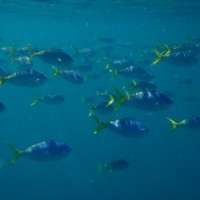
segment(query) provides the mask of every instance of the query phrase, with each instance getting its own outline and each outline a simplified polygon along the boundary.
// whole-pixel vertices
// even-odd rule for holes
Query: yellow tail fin
[[[93,131],[93,134],[96,134],[106,127],[108,124],[109,123],[105,123],[100,120],[94,115],[92,115],[94,119],[98,125],[96,129]]]
[[[174,133],[177,129],[178,128],[184,124],[185,122],[185,120],[181,121],[182,122],[177,122],[173,120],[172,119],[167,117],[167,121],[168,119],[172,125],[172,132]]]
[[[23,151],[21,151],[15,148],[12,144],[8,143],[7,144],[11,149],[13,152],[13,156],[11,160],[9,162],[7,166],[9,167],[9,166],[13,165],[16,161],[23,153]]]
[[[98,172],[102,172],[104,170],[104,166],[103,166],[98,163],[97,162]]]
[[[29,105],[33,106],[36,105],[41,99],[37,97],[34,97],[34,101]]]
[[[54,72],[54,74],[50,77],[53,78],[57,76],[61,73],[58,69],[57,67],[56,69],[56,66],[51,67],[53,68]]]
[[[0,77],[0,85],[1,87],[4,83],[6,79],[2,77]]]

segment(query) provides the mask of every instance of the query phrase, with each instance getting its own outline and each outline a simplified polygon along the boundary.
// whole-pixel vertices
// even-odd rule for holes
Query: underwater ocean
[[[0,137],[0,200],[101,200],[105,199],[126,200],[200,200],[200,55],[200,2],[196,0],[100,0],[0,0],[0,122],[1,126]]]

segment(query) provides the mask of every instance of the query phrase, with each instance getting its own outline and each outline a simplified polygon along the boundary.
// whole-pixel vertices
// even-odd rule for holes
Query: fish
[[[106,122],[104,122],[100,120],[94,115],[92,115],[94,119],[98,125],[96,129],[93,132],[95,135],[101,131],[102,129],[107,128],[111,131],[125,137],[134,138],[142,137],[148,134],[149,132],[148,128],[141,122],[131,117],[126,117],[113,120]]]
[[[73,62],[73,61],[72,57],[68,54],[59,49],[49,49],[45,50],[39,51],[34,52],[34,51],[31,53],[32,57],[35,56],[42,60],[43,61],[49,64],[59,66],[65,67],[69,67]]]
[[[133,107],[139,109],[139,110],[148,111],[152,112],[159,111],[166,109],[173,104],[173,102],[169,97],[162,93],[155,90],[150,90],[142,91],[131,94],[130,95],[127,91],[126,94],[127,95],[123,95],[115,86],[114,89],[117,95],[118,104],[115,106],[115,110],[116,110],[124,104],[129,107]],[[111,99],[112,103],[114,103],[116,99],[112,98]]]
[[[4,112],[6,110],[6,106],[1,102],[0,103],[0,112]]]
[[[196,65],[199,61],[197,57],[192,54],[191,52],[187,51],[174,51],[176,52],[172,52],[170,56],[166,61],[171,64],[178,66],[182,66],[184,67]]]
[[[142,91],[149,90],[155,90],[157,89],[157,85],[153,82],[151,81],[147,81],[143,80],[145,81],[140,81],[136,82],[134,79],[130,84],[128,84],[129,86],[129,90],[132,90],[136,88],[142,90]]]
[[[172,125],[172,132],[174,133],[179,127],[183,127],[185,129],[190,131],[194,131],[199,132],[200,130],[200,117],[198,116],[196,116],[194,117],[182,120],[179,122],[177,122],[172,119],[168,117],[167,118]]]
[[[32,87],[37,87],[42,85],[45,84],[48,79],[48,77],[44,74],[40,72],[30,68],[26,68],[28,69],[23,69],[13,73],[5,77],[0,77],[0,85],[2,85],[6,82],[7,82],[11,84],[19,86]]]
[[[113,61],[111,65],[112,66],[116,69],[122,69],[127,67],[128,66],[134,65],[132,64],[134,63],[130,60],[129,60],[122,58],[123,59],[118,59]]]
[[[124,76],[126,77],[142,80],[147,80],[149,81],[154,79],[154,76],[149,74],[146,70],[138,66],[134,66],[132,65],[123,69],[116,70],[116,69],[108,64],[106,67],[107,70],[109,70],[109,72],[113,72],[114,73],[114,77],[113,75],[112,79],[116,78],[119,74]]]
[[[57,69],[54,65],[53,67],[54,71],[54,74],[51,76],[52,78],[57,76],[59,75],[61,76],[66,80],[74,84],[79,85],[84,83],[85,82],[85,78],[79,73],[73,70],[62,70],[62,71]]]
[[[48,141],[43,141],[32,145],[24,150],[20,150],[10,143],[7,143],[7,144],[11,149],[13,152],[13,156],[11,160],[9,161],[8,166],[10,166],[14,164],[20,157],[24,157],[37,161],[50,161],[59,160],[65,158],[68,154],[72,152],[72,151],[71,147],[70,147],[62,141],[58,140],[46,140]]]
[[[59,95],[46,95],[48,96],[36,97],[35,96],[33,103],[32,101],[31,106],[33,106],[37,104],[38,102],[42,102],[46,104],[54,105],[58,105],[64,103],[65,99],[63,96]]]
[[[158,49],[153,49],[153,51],[157,56],[156,60],[153,61],[151,65],[153,65],[157,64],[163,60],[163,59],[169,63],[174,65],[181,66],[189,66],[196,65],[198,62],[198,58],[189,50],[191,49],[186,49],[184,45],[182,46],[174,46],[164,45],[164,49],[161,53]]]
[[[112,173],[114,171],[121,171],[121,172],[126,169],[130,166],[129,162],[123,159],[119,159],[119,160],[114,161],[100,165],[98,162],[97,165],[99,172],[100,172],[106,169],[107,171],[108,169],[109,173]]]
[[[89,111],[89,116],[91,116],[95,113],[93,112],[96,112],[107,115],[108,114],[110,114],[114,109],[113,105],[109,105],[107,101],[100,103],[96,105],[92,105],[88,103]]]
[[[81,49],[75,49],[76,53],[77,54],[84,57],[89,58],[93,58],[96,54],[97,53],[90,48],[83,48]]]

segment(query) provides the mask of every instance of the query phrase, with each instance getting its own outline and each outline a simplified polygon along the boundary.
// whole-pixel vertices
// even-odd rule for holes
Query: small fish
[[[114,161],[101,165],[99,163],[97,164],[99,172],[104,171],[102,170],[106,169],[110,172],[108,173],[112,173],[114,171],[119,171],[121,172],[126,169],[130,166],[129,162],[123,159],[118,160]]]
[[[111,79],[113,79],[119,75],[119,74],[124,76],[126,77],[142,80],[146,80],[150,81],[150,80],[154,79],[154,76],[151,75],[146,72],[146,70],[140,67],[136,66],[130,66],[123,69],[117,70],[113,67],[109,65],[107,65],[106,68],[107,70],[108,68],[109,72],[113,72],[114,74],[113,78]]]
[[[118,69],[122,69],[127,67],[128,66],[134,65],[133,64],[133,62],[129,60],[125,59],[116,59],[118,60],[114,60],[111,65],[115,68]]]
[[[164,49],[161,53],[158,49],[153,49],[153,52],[157,55],[157,59],[153,62],[152,61],[152,65],[158,64],[159,62],[163,60],[163,59],[171,64],[181,66],[190,66],[194,65],[198,63],[198,60],[196,56],[191,51],[186,49],[181,46],[174,46],[164,45]]]
[[[163,110],[167,108],[173,104],[173,102],[169,97],[162,93],[155,90],[137,92],[132,94],[128,94],[126,91],[126,95],[123,95],[115,86],[114,89],[117,95],[118,104],[117,105],[115,108],[116,110],[122,105],[125,103],[125,105],[129,107],[133,107],[141,110],[153,112],[155,111],[159,111]],[[114,103],[116,99],[113,98],[111,98],[111,101]]]
[[[113,132],[125,137],[134,138],[141,137],[147,135],[149,131],[146,127],[142,122],[138,121],[131,117],[127,117],[109,121],[110,122],[103,122],[93,115],[94,120],[95,120],[98,125],[96,129],[94,130],[93,134],[97,134],[100,131],[105,128],[107,128]]]
[[[5,105],[4,104],[0,102],[0,112],[4,112],[6,109]]]
[[[77,54],[87,58],[91,58],[95,56],[96,54],[96,52],[89,48],[84,48],[80,49],[76,49],[76,52]]]
[[[73,60],[71,56],[61,50],[57,49],[49,49],[40,51],[32,52],[31,54],[32,56],[36,56],[43,61],[49,64],[59,66],[68,67],[71,63],[72,65]]]
[[[171,64],[179,66],[184,66],[182,67],[187,66],[185,67],[195,65],[198,63],[198,58],[194,56],[191,52],[183,51],[174,51],[176,52],[172,52],[170,57],[165,61],[167,61]]]
[[[37,97],[36,96],[34,100],[31,104],[31,106],[33,106],[37,104],[38,102],[42,102],[46,104],[54,105],[58,105],[63,103],[65,100],[65,98],[63,96],[59,95],[46,95],[48,96]]]
[[[108,104],[108,102],[104,101],[106,102],[99,103],[101,104],[94,105],[88,104],[89,110],[89,116],[95,115],[94,114],[94,112],[96,112],[107,115],[111,113],[114,109],[114,108],[113,106]]]
[[[63,77],[66,80],[74,84],[75,84],[79,85],[84,83],[85,82],[85,78],[84,77],[80,75],[81,74],[72,70],[65,70],[61,71],[59,70],[54,66],[53,65],[54,73],[52,76],[53,77],[55,77],[59,75]]]
[[[17,72],[11,74],[5,77],[1,77],[0,80],[0,85],[5,84],[3,83],[7,82],[14,85],[29,87],[35,87],[43,85],[48,79],[48,77],[44,74],[38,71],[28,68],[27,69],[23,69]]]
[[[172,132],[174,132],[178,129],[176,128],[183,127],[183,128],[191,131],[195,131],[199,132],[200,130],[200,118],[199,116],[195,116],[195,117],[187,119],[181,120],[183,121],[177,122],[175,121],[170,118],[166,118],[169,120],[173,127]]]
[[[13,156],[13,157],[8,164],[8,166],[10,166],[15,163],[18,158],[23,156],[24,157],[34,160],[39,161],[51,161],[58,160],[62,159],[68,155],[72,150],[68,145],[61,141],[57,140],[47,140],[49,141],[44,141],[33,145],[22,151],[15,148],[16,147],[9,143],[7,143],[8,145],[12,150],[14,155]]]
[[[21,57],[13,58],[13,62],[17,62],[22,65],[32,65],[32,59],[30,57],[26,56],[19,56]]]
[[[129,84],[129,90],[132,90],[136,88],[142,90],[142,91],[149,90],[156,90],[157,88],[157,86],[154,82],[150,81],[141,81],[135,82],[137,81],[133,80],[132,83]]]

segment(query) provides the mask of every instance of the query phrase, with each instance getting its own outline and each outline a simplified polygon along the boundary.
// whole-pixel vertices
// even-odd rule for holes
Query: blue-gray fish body
[[[154,90],[150,91],[146,91],[135,93],[134,95],[130,96],[130,99],[129,99],[124,103],[128,106],[137,108],[141,110],[150,111],[158,111],[163,110],[167,108],[173,104],[172,100],[168,97],[162,93],[158,92]]]
[[[75,84],[79,85],[80,84],[84,83],[84,80],[83,75],[82,77],[79,73],[72,70],[64,70],[66,71],[61,71],[60,73],[63,78],[72,83]]]
[[[109,122],[108,127],[110,130],[114,132],[119,134],[120,135],[128,137],[134,137],[132,138],[139,137],[146,135],[149,131],[143,123],[134,119],[135,118],[120,118],[122,119],[117,119]]]
[[[146,72],[147,71],[142,68],[137,66],[129,66],[129,67],[119,70],[118,69],[118,74],[124,75],[124,76],[136,79],[142,80],[146,80],[150,81],[150,80],[154,79],[154,77]]]
[[[8,78],[5,78],[7,82],[8,82],[15,85],[29,87],[35,87],[40,86],[44,84],[45,84],[48,79],[48,77],[44,74],[38,71],[29,68],[27,69],[23,69],[8,76]]]
[[[61,50],[57,49],[48,49],[46,50],[45,50],[37,52],[34,53],[34,56],[36,56],[42,60],[43,61],[47,63],[52,65],[59,66],[68,67],[73,61],[72,57],[66,53]]]
[[[108,166],[112,167],[113,170],[123,170],[129,167],[130,166],[129,162],[123,159],[121,159],[119,160],[113,161],[109,163],[107,163],[107,167]]]
[[[63,158],[67,156],[72,150],[68,145],[61,141],[55,140],[49,140],[47,141],[41,142],[33,145],[29,147],[24,151],[22,155],[30,159],[36,160],[39,161],[49,161],[58,160]]]
[[[129,162],[123,159],[118,160],[114,161],[113,161],[102,165],[98,164],[99,171],[103,171],[105,169],[109,171],[111,173],[114,171],[121,171],[121,172],[126,169],[130,166]]]
[[[200,131],[200,117],[196,116],[197,117],[190,118],[185,120],[185,124],[184,122],[183,127],[189,130],[196,131]]]
[[[194,65],[198,63],[198,61],[197,57],[193,55],[190,51],[174,51],[167,60],[168,61],[172,64],[180,66],[190,66]]]

